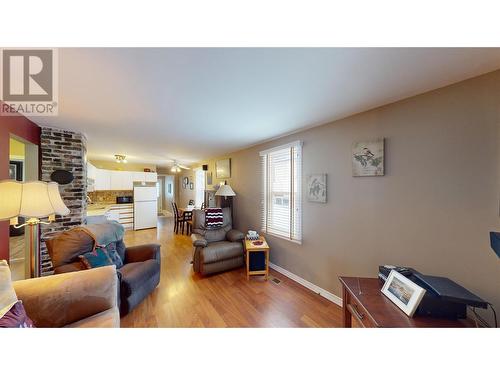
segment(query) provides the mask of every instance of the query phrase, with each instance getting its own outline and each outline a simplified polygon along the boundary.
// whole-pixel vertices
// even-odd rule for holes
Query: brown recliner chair
[[[224,219],[222,227],[214,229],[207,229],[205,226],[205,210],[193,210],[193,225],[191,238],[194,246],[193,267],[195,272],[206,275],[236,268],[244,265],[244,253],[242,240],[244,239],[244,234],[238,230],[232,229],[232,224],[231,209],[228,207],[223,208],[223,215]]]
[[[124,265],[117,271],[119,282],[119,307],[121,316],[126,315],[149,295],[160,282],[161,257],[159,244],[149,244],[130,247],[126,247],[121,238],[116,243],[116,249]],[[46,245],[53,264],[55,274],[85,270],[85,268],[79,260],[77,256],[93,250],[94,240],[87,232],[80,227],[76,227],[50,239],[45,240]],[[104,226],[113,224],[98,224]]]
[[[36,327],[76,327],[81,328],[90,327],[94,328],[115,327],[120,328],[120,318],[117,303],[117,294],[118,280],[115,266],[107,266],[75,273],[49,276],[31,279],[12,282],[18,299],[22,300],[27,314]]]

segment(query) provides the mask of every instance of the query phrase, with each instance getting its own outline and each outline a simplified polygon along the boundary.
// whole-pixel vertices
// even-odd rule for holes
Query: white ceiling
[[[72,48],[59,50],[59,117],[32,118],[38,124],[82,131],[87,135],[89,159],[112,160],[114,154],[126,154],[130,162],[169,165],[169,158],[189,163],[237,150],[291,132],[325,123],[491,71],[500,69],[500,49],[394,48],[329,48],[325,49],[291,48],[115,48]]]

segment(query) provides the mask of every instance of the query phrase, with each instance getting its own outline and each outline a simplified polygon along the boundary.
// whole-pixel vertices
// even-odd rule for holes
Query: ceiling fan
[[[190,168],[180,164],[175,160],[173,160],[173,165],[171,169],[171,172],[177,173],[181,172],[182,169],[189,170]]]

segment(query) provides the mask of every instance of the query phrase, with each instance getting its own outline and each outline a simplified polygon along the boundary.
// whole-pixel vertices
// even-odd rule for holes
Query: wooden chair
[[[177,235],[180,227],[181,233],[182,234],[184,234],[184,229],[186,223],[186,233],[188,236],[192,227],[192,213],[190,212],[185,212],[181,215],[175,202],[172,202],[172,205],[174,213],[174,231]]]

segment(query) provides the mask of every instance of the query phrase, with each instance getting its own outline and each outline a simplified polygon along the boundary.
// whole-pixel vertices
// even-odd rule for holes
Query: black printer
[[[395,270],[426,290],[426,291],[415,313],[416,315],[427,316],[450,319],[462,319],[467,317],[467,306],[488,309],[488,303],[482,299],[448,278],[435,276],[424,275],[414,269],[405,267],[384,265],[379,267],[379,279],[384,284],[391,270]]]

